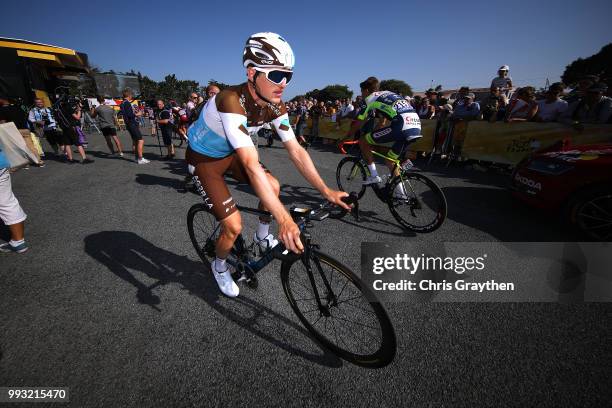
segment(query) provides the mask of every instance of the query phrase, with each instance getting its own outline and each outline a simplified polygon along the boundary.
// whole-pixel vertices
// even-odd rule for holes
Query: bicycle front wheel
[[[304,259],[293,262],[283,262],[281,269],[281,280],[286,295],[293,310],[305,327],[325,346],[340,357],[357,365],[374,368],[386,366],[393,360],[396,352],[396,340],[394,330],[386,311],[370,289],[348,268],[329,256],[313,249],[310,257],[311,273],[308,273]],[[316,298],[315,289],[319,297],[319,302]]]
[[[204,263],[211,263],[215,256],[215,245],[220,232],[220,225],[214,216],[209,210],[207,205],[203,203],[199,203],[194,205],[189,209],[187,219],[188,230],[190,238],[195,249]]]
[[[422,174],[414,172],[404,172],[401,177],[397,176],[392,179],[388,187],[388,196],[387,203],[392,214],[397,221],[404,227],[412,231],[425,233],[434,231],[440,227],[446,218],[447,214],[447,204],[446,199],[442,191],[435,183],[435,182]]]
[[[366,171],[361,160],[355,157],[345,157],[338,164],[336,172],[337,183],[340,190],[350,193],[353,192],[357,193],[357,198],[360,199],[365,194],[366,186],[362,184],[366,179]]]

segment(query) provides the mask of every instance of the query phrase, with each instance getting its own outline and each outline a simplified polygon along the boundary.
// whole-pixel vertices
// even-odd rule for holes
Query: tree
[[[222,82],[217,81],[213,79],[210,79],[207,86],[213,85],[217,86],[220,90],[222,90],[231,86]]]
[[[413,94],[411,87],[405,82],[401,80],[393,79],[383,80],[380,83],[380,89],[384,91],[389,91],[406,96],[412,96]]]
[[[158,83],[146,76],[141,76],[140,81],[140,85],[141,97],[145,100],[151,100],[158,97]]]
[[[348,85],[343,85],[335,84],[333,85],[329,85],[321,90],[315,89],[306,93],[304,96],[308,98],[312,97],[318,100],[329,101],[333,101],[348,98],[352,98],[353,92],[349,90]]]
[[[612,43],[606,45],[596,54],[584,59],[580,58],[570,63],[566,68],[561,78],[563,83],[574,88],[579,80],[586,75],[598,75],[602,79],[612,79]]]

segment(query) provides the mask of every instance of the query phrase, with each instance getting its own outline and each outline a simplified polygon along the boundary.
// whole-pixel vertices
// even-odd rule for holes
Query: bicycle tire
[[[363,183],[366,179],[367,175],[366,171],[360,159],[355,157],[344,157],[338,164],[336,172],[336,178],[339,190],[350,193],[354,191],[347,191],[348,185],[347,181],[349,181],[353,178],[360,183],[359,190],[355,191],[358,199],[361,199],[365,193],[366,187]],[[348,173],[343,174],[343,169],[348,169]],[[359,174],[354,174],[354,172],[360,173],[362,179],[359,179]],[[343,181],[345,181],[343,186]]]
[[[434,201],[438,204],[435,212],[435,216],[430,223],[423,225],[418,225],[410,221],[409,217],[403,216],[398,211],[399,207],[405,205],[411,205],[405,200],[399,200],[392,195],[395,189],[402,179],[396,175],[390,182],[388,189],[391,193],[388,195],[387,202],[389,208],[396,221],[406,228],[414,232],[429,233],[439,228],[443,223],[447,216],[447,202],[443,192],[434,181],[420,173],[407,171],[402,174],[403,180],[410,182],[410,180],[422,182],[431,190],[432,196],[428,201]],[[412,183],[409,190],[411,194],[414,192]],[[415,209],[411,206],[411,210]]]
[[[371,368],[379,368],[388,365],[394,358],[397,347],[394,329],[386,311],[370,289],[348,268],[330,256],[313,249],[311,258],[313,264],[318,260],[318,265],[324,264],[330,266],[332,271],[328,279],[333,290],[333,281],[335,275],[337,283],[342,276],[348,281],[337,295],[337,304],[330,307],[330,314],[326,319],[335,315],[340,320],[360,325],[355,321],[343,319],[347,316],[339,311],[338,305],[344,302],[356,312],[360,310],[370,313],[375,317],[374,321],[378,323],[378,327],[362,325],[371,329],[380,329],[381,336],[380,343],[374,345],[375,350],[364,354],[346,349],[342,344],[349,346],[346,342],[356,338],[354,331],[349,329],[352,336],[337,336],[337,327],[334,322],[329,325],[333,328],[335,342],[319,331],[316,327],[327,328],[328,320],[315,327],[320,320],[324,316],[318,309],[314,301],[305,306],[300,302],[307,299],[300,299],[295,297],[297,290],[300,286],[308,291],[308,287],[301,284],[291,285],[291,276],[302,279],[308,276],[305,272],[304,263],[300,260],[293,262],[283,262],[281,266],[281,280],[284,291],[291,307],[301,322],[319,342],[341,358],[359,366]],[[348,302],[356,299],[352,298],[345,300],[341,298],[350,282],[351,287],[347,293],[349,297],[351,289],[363,297],[363,305],[369,305],[369,310],[363,309]],[[324,285],[319,273],[317,263],[313,267],[313,274],[318,281],[317,289],[322,297],[326,292]],[[302,310],[307,306],[315,307],[314,313],[319,311],[320,317],[312,324],[304,314],[312,315],[313,310]],[[304,271],[297,268],[301,264]],[[368,345],[373,345],[368,338]],[[312,291],[312,285],[308,279],[310,287]],[[331,301],[327,296],[326,302]],[[333,310],[334,306],[338,310]]]
[[[214,258],[214,242],[216,242],[215,234],[218,235],[220,228],[219,224],[214,216],[209,210],[207,205],[203,203],[193,204],[188,211],[187,218],[187,223],[189,235],[194,248],[204,263],[210,263]],[[194,228],[194,222],[199,217],[204,217],[205,221],[195,224],[200,224],[201,228]],[[209,228],[210,232],[205,229]],[[212,239],[212,243],[208,242]]]

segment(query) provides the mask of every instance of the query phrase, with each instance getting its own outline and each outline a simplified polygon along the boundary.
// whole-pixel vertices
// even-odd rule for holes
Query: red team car
[[[571,146],[566,143],[558,143],[557,145],[541,150],[522,160],[517,166],[512,175],[512,185],[513,195],[530,205],[545,210],[560,210],[570,223],[584,234],[588,238],[600,241],[612,241],[612,143],[591,145],[577,145]]]

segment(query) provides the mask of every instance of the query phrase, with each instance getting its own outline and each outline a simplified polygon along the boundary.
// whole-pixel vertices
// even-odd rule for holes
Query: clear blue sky
[[[217,1],[125,1],[123,6],[111,1],[50,1],[28,0],[3,2],[0,15],[0,36],[19,38],[71,48],[89,54],[90,62],[105,70],[126,71],[133,68],[158,81],[173,72],[181,79],[194,79],[204,84],[211,78],[230,84],[242,82],[245,74],[241,64],[243,43],[252,32],[277,31],[289,41],[296,55],[295,78],[286,91],[284,99],[333,83],[345,84],[355,91],[362,80],[371,74],[383,79],[403,79],[416,90],[425,90],[432,81],[448,89],[462,85],[487,86],[501,64],[508,64],[515,84],[542,86],[547,78],[557,82],[566,65],[578,57],[590,56],[612,40],[610,28],[612,1],[579,0],[515,0],[502,3],[476,0],[455,2],[447,1],[300,1],[269,2]]]

